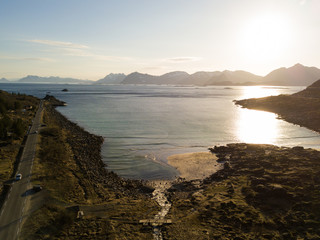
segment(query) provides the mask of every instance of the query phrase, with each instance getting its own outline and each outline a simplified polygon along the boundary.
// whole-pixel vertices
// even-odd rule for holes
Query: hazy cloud
[[[25,61],[37,61],[50,62],[54,62],[54,60],[49,58],[32,57],[22,57],[6,56],[0,56],[0,59],[12,60]]]
[[[172,58],[164,59],[166,60],[164,61],[176,63],[184,62],[188,62],[197,61],[201,59],[197,57],[176,57]]]
[[[43,40],[35,39],[33,40],[26,40],[29,42],[36,43],[44,45],[53,47],[55,48],[54,52],[58,51],[60,55],[61,54],[66,56],[81,57],[86,57],[101,61],[128,61],[133,59],[129,57],[127,57],[111,56],[98,54],[94,53],[90,47],[85,45],[70,42],[66,42],[49,40]]]
[[[45,40],[36,39],[32,40],[28,40],[29,42],[38,43],[40,44],[52,46],[65,48],[84,49],[88,49],[89,47],[85,45],[73,43],[71,42],[56,41],[50,40]]]
[[[106,55],[96,54],[86,50],[80,49],[64,49],[64,54],[68,56],[84,57],[88,57],[92,58],[96,60],[107,61],[128,61],[133,59],[129,57],[110,56]]]
[[[26,58],[21,58],[21,60],[34,61],[41,61],[50,62],[54,62],[54,60],[49,58],[44,58],[30,57],[24,57]]]

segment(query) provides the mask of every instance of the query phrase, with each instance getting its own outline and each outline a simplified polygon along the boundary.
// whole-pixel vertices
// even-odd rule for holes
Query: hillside
[[[301,97],[316,98],[320,98],[320,80],[317,81],[313,83],[313,84],[309,86],[304,90],[294,94],[292,95],[296,97]]]
[[[251,99],[239,100],[235,101],[235,104],[239,105],[245,108],[252,109],[267,111],[275,113],[285,120],[289,122],[303,126],[315,131],[320,132],[320,91],[319,87],[320,83],[320,79],[318,81],[308,87],[304,90],[294,94],[290,95],[285,95],[273,96],[262,98],[255,98]]]

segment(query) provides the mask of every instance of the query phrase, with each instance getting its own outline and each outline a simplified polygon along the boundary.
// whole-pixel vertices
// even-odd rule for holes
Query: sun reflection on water
[[[256,143],[275,144],[278,138],[280,133],[279,128],[279,122],[276,118],[276,114],[272,113],[261,111],[239,108],[237,126],[237,132],[238,140],[242,142],[251,143]],[[278,95],[279,93],[278,89],[274,88],[269,88],[258,86],[252,87],[244,87],[242,94],[242,99],[262,97],[273,95]]]
[[[241,142],[252,143],[259,143],[274,144],[277,138],[279,133],[278,124],[275,114],[267,112],[244,109],[239,110],[239,116],[237,129],[237,133],[238,137]]]
[[[241,99],[256,98],[264,97],[274,95],[279,95],[280,93],[279,88],[275,87],[259,86],[247,86],[242,89],[242,96],[240,97]]]

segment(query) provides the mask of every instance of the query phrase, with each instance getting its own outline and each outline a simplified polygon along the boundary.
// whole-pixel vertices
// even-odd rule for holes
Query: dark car
[[[43,188],[39,185],[34,185],[33,188],[34,191],[37,192],[41,191],[42,189]]]

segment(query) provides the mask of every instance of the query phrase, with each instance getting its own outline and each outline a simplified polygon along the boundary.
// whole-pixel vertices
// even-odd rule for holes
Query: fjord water
[[[22,84],[1,84],[0,88],[7,91],[31,94],[43,98],[47,92],[62,100],[67,102],[68,106],[57,108],[61,113],[90,132],[104,137],[105,141],[102,150],[102,156],[109,169],[126,178],[143,179],[170,179],[177,175],[177,171],[166,164],[166,158],[171,154],[201,151],[207,151],[208,146],[225,144],[235,142],[260,143],[273,144],[281,146],[299,146],[319,148],[320,134],[278,119],[274,113],[244,109],[234,105],[233,100],[283,94],[290,94],[302,90],[303,87],[198,87],[111,85],[96,86],[72,85]],[[62,92],[62,88],[67,88],[69,92]]]

